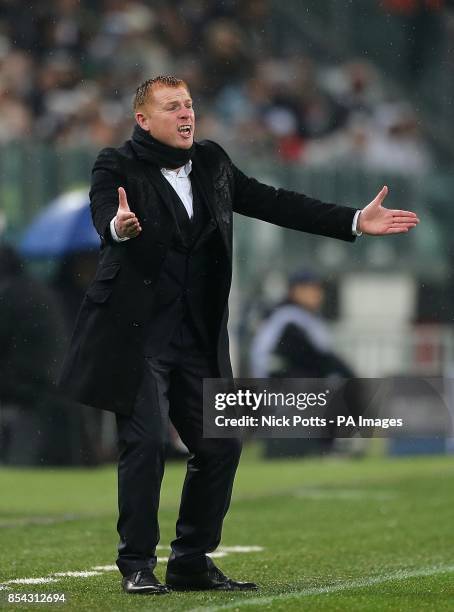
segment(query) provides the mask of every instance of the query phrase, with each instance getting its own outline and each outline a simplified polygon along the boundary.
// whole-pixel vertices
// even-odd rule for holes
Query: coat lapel
[[[209,177],[207,170],[206,170],[197,155],[193,160],[192,170],[193,176],[200,190],[202,196],[213,218],[217,220],[216,209],[214,205],[215,199],[215,194],[213,177]]]
[[[176,223],[175,213],[171,198],[169,196],[168,188],[166,184],[166,180],[157,166],[147,163],[142,160],[137,160],[140,165],[143,173],[151,185],[157,193],[160,199]]]
[[[215,186],[215,177],[209,165],[206,165],[200,155],[194,154],[192,170],[194,174],[194,179],[197,183],[210,211],[217,224],[222,236],[229,258],[231,258],[231,249],[229,235],[225,223],[226,217],[225,212],[220,205],[218,195]]]

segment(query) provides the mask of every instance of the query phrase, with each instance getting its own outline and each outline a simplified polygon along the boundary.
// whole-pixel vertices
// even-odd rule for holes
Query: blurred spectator
[[[30,132],[32,122],[32,118],[28,108],[18,97],[4,89],[0,87],[0,144],[6,144],[12,141],[26,137]]]
[[[327,326],[320,313],[324,297],[323,284],[318,276],[307,270],[300,270],[289,277],[288,288],[286,297],[259,327],[251,346],[250,356],[252,376],[258,378],[316,378],[349,379],[354,377],[353,371],[331,349],[330,335]],[[331,451],[336,435],[336,427],[328,426],[326,438],[300,439],[270,439],[265,441],[265,453],[267,457],[284,456],[296,456]],[[350,402],[352,409],[357,410],[356,402]]]
[[[203,70],[207,77],[203,93],[205,98],[215,96],[227,82],[230,86],[239,84],[251,76],[253,64],[246,47],[246,42],[240,28],[233,20],[219,19],[209,25],[205,34],[206,46],[203,58]]]
[[[407,174],[420,175],[431,169],[431,159],[428,148],[422,138],[417,119],[411,108],[405,104],[393,103],[395,104],[384,104],[377,108],[375,119],[377,127],[375,135],[370,139],[369,144],[365,152],[364,162],[367,167],[382,170],[392,171]]]
[[[272,13],[272,4],[267,0],[241,0],[238,4],[237,17],[247,41],[248,53],[252,54],[255,61],[262,59],[278,49],[280,44],[282,44],[282,34],[279,30]]]
[[[321,378],[330,376],[353,377],[353,371],[332,352],[329,332],[326,324],[319,313],[324,299],[324,290],[320,277],[307,270],[302,270],[290,275],[286,298],[274,308],[271,314],[259,327],[251,346],[251,372],[253,377]]]
[[[352,115],[345,129],[329,137],[311,142],[304,151],[301,159],[304,164],[315,166],[335,163],[339,165],[353,165],[371,170],[418,176],[430,170],[433,163],[430,151],[422,137],[416,116],[408,105],[399,103],[377,105],[372,117],[361,114]]]
[[[64,324],[56,298],[50,289],[30,276],[24,269],[24,265],[12,248],[1,245],[0,250],[0,410],[0,461],[13,464],[56,464],[71,463],[70,431],[67,415],[56,400],[54,386],[66,341]]]
[[[339,66],[323,67],[320,71],[320,81],[323,86],[349,114],[360,113],[368,116],[372,115],[377,105],[385,99],[385,91],[378,71],[371,63],[364,60],[353,60]]]

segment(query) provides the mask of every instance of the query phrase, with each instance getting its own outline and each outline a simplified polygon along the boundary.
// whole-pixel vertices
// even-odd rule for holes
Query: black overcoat
[[[70,397],[81,403],[123,414],[131,414],[142,376],[145,329],[148,324],[158,278],[175,230],[175,222],[171,203],[159,168],[138,159],[128,140],[120,149],[107,148],[101,151],[94,165],[90,198],[93,222],[101,238],[100,260],[95,277],[88,289],[80,310],[60,380],[60,388]],[[356,209],[324,203],[301,194],[265,185],[245,175],[235,166],[222,148],[211,140],[196,143],[192,160],[194,176],[198,179],[217,225],[217,231],[225,254],[219,300],[225,306],[218,326],[217,351],[218,369],[222,377],[231,376],[227,327],[229,294],[232,270],[232,216],[234,212],[296,230],[352,241],[352,222]],[[125,187],[130,208],[139,219],[142,231],[138,237],[117,244],[110,236],[110,222],[118,210],[118,186]]]

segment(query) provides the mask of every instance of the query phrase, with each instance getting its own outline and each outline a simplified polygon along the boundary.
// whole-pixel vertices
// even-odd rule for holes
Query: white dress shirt
[[[184,166],[177,169],[173,169],[161,168],[161,172],[166,179],[175,190],[183,204],[190,219],[193,217],[193,200],[192,187],[189,175],[192,169],[192,160],[189,160]],[[115,228],[115,222],[116,216],[111,220],[110,227],[112,237],[116,242],[120,242],[131,239],[127,237],[120,238],[117,234]],[[359,216],[361,211],[357,210],[354,216],[352,224],[352,234],[360,237],[363,233],[357,231],[357,225]]]
[[[358,231],[357,228],[358,221],[361,211],[362,210],[357,210],[354,216],[352,224],[352,234],[355,236],[361,236],[362,234],[362,232]]]

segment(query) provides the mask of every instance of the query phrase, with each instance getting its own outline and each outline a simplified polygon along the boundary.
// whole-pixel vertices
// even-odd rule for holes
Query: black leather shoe
[[[214,565],[213,567],[204,572],[195,574],[177,573],[168,569],[166,575],[166,584],[170,589],[180,591],[205,590],[236,591],[257,590],[258,586],[254,583],[250,582],[241,582],[233,580],[227,577]]]
[[[132,594],[150,594],[161,595],[170,592],[166,585],[161,584],[149,568],[144,568],[144,569],[137,571],[130,575],[123,578],[122,581],[122,587],[125,592]]]

